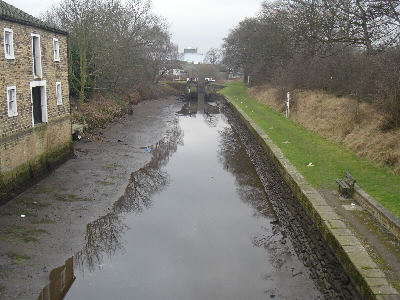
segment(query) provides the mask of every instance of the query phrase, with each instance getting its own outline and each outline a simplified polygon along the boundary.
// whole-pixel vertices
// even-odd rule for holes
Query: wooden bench
[[[345,172],[343,178],[344,179],[337,179],[335,180],[338,185],[339,190],[340,194],[346,197],[351,198],[354,193],[354,185],[356,182],[356,180],[347,172]]]

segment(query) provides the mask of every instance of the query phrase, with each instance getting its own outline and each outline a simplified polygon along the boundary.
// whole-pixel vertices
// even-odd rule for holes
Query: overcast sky
[[[235,26],[246,17],[254,16],[260,8],[262,0],[152,0],[154,12],[164,17],[170,26],[170,32],[172,33],[173,41],[179,45],[180,51],[186,46],[199,47],[200,52],[205,52],[212,47],[220,47],[222,40],[229,32]],[[46,11],[53,4],[60,2],[62,0],[4,0],[32,15],[37,16]]]

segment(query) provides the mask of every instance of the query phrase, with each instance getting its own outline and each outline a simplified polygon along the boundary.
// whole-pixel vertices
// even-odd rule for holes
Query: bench
[[[345,172],[343,178],[344,179],[337,179],[335,180],[338,185],[339,191],[340,194],[348,198],[352,197],[352,196],[354,193],[354,185],[356,182],[356,180],[347,172]]]

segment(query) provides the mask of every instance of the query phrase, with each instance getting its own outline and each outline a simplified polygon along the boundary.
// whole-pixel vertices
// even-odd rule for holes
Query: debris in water
[[[311,162],[306,166],[309,167],[313,167],[314,166],[312,162]]]
[[[295,277],[304,273],[300,271],[301,272],[295,273],[297,274],[292,274],[292,277]]]

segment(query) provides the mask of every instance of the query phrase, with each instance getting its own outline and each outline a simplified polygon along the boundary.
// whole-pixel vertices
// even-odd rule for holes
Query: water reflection
[[[172,161],[164,168],[170,157],[182,142],[183,132],[175,121],[165,138],[152,147],[152,160],[143,168],[132,174],[124,194],[114,205],[109,214],[88,225],[85,248],[74,258],[80,266],[90,270],[103,263],[102,271],[93,273],[85,278],[81,277],[69,293],[70,299],[128,299],[133,298],[144,299],[260,299],[275,296],[279,299],[315,299],[319,293],[307,276],[294,276],[306,270],[290,252],[293,248],[281,229],[271,208],[263,188],[249,159],[234,132],[223,117],[216,115],[216,130],[202,121],[205,113],[197,119],[182,117],[179,122],[187,134],[185,147],[180,148]],[[116,255],[110,263],[104,263],[104,257],[113,255],[126,246],[124,255]],[[132,212],[139,214],[149,208],[153,208],[137,218]],[[219,106],[209,104],[217,114]],[[168,188],[158,195],[153,194],[161,191],[169,183]],[[132,228],[127,233],[126,223]]]
[[[64,298],[75,279],[73,271],[73,258],[71,257],[66,261],[64,265],[53,270],[52,271],[49,276],[50,282],[41,292],[37,300],[60,300]]]
[[[237,135],[231,127],[227,127],[220,131],[220,141],[218,153],[220,161],[229,172],[235,176],[237,191],[242,201],[246,203],[254,209],[254,216],[271,218],[271,227],[262,226],[261,231],[253,236],[252,240],[252,244],[257,247],[264,248],[270,256],[270,262],[276,269],[280,269],[285,264],[285,258],[290,257],[290,249],[287,245],[286,234],[280,227],[276,220],[277,219],[270,204],[254,168],[249,168],[251,162],[239,141]]]
[[[175,119],[166,133],[164,138],[155,144],[151,149],[152,157],[151,161],[146,166],[131,174],[130,181],[126,188],[125,193],[119,200],[114,203],[113,207],[113,211],[117,213],[128,213],[132,212],[141,213],[152,205],[151,197],[154,193],[158,192],[168,184],[169,180],[168,174],[161,168],[167,164],[167,163],[172,154],[176,152],[178,145],[183,145],[183,132],[179,126],[178,120]]]
[[[151,148],[152,157],[151,161],[142,168],[131,174],[130,180],[124,194],[114,204],[111,212],[95,221],[88,224],[85,237],[85,246],[75,256],[75,261],[82,271],[86,268],[91,272],[98,266],[102,265],[105,256],[110,257],[114,255],[118,250],[123,250],[123,244],[122,237],[124,233],[128,228],[123,222],[122,213],[130,213],[134,212],[139,214],[151,207],[152,203],[151,197],[155,193],[160,191],[168,184],[169,180],[168,173],[161,169],[166,164],[173,153],[176,152],[178,145],[183,145],[183,133],[180,127],[177,118],[170,125],[166,132],[165,136]]]
[[[360,299],[357,290],[351,282],[346,273],[333,252],[327,245],[321,233],[318,228],[309,216],[302,206],[300,201],[295,197],[289,187],[285,183],[274,163],[265,155],[265,151],[256,138],[241,121],[237,121],[238,119],[236,113],[228,106],[222,105],[222,110],[242,142],[255,167],[264,188],[274,209],[275,213],[278,217],[279,223],[284,230],[281,241],[279,237],[272,239],[274,243],[267,237],[260,236],[260,238],[254,240],[254,244],[274,253],[272,247],[291,244],[291,247],[306,268],[310,278],[312,278],[326,299]],[[294,270],[291,275],[297,278],[299,271]]]
[[[116,251],[123,249],[122,236],[128,227],[123,223],[119,215],[114,212],[112,212],[88,224],[85,236],[85,247],[75,254],[74,258],[77,265],[83,270],[87,267],[87,268],[91,273],[97,266],[101,266],[105,256],[110,257],[116,253]]]
[[[200,113],[208,115],[213,115],[218,114],[220,113],[219,106],[215,103],[211,103],[207,102],[203,103],[204,107],[201,108],[203,112],[200,112],[199,103],[198,101],[187,101],[177,113],[177,115],[182,116],[191,116],[196,117],[196,114]]]

